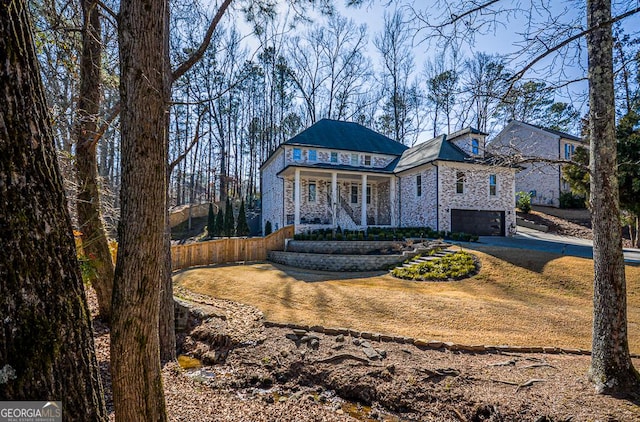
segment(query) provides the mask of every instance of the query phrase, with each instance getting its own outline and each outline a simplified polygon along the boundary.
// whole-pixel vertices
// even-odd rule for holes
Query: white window
[[[332,151],[330,157],[330,162],[333,163],[337,163],[338,161],[338,153],[334,151]]]
[[[416,196],[418,196],[418,197],[422,195],[422,174],[421,176],[420,174],[416,176]]]
[[[371,194],[372,190],[371,185],[367,185],[366,190],[366,203],[369,204],[371,203]]]
[[[355,204],[358,203],[358,185],[356,184],[352,184],[351,187],[351,203]]]
[[[465,172],[457,172],[456,175],[456,193],[460,194],[464,193]]]
[[[367,166],[371,166],[371,155],[365,155],[364,158],[364,165]]]
[[[497,192],[497,178],[495,174],[491,174],[490,176],[489,174],[489,192],[490,196],[495,196]]]
[[[311,161],[317,161],[317,150],[313,149],[309,149],[308,152],[308,160]]]
[[[316,203],[316,183],[314,182],[309,182],[308,187],[308,202]]]
[[[358,166],[359,164],[359,155],[355,153],[352,153],[351,156],[351,165],[354,166]]]
[[[294,148],[293,151],[293,159],[296,160],[301,160],[301,149],[299,148]]]

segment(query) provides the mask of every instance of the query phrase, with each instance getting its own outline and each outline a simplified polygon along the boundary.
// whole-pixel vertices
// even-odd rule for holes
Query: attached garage
[[[454,232],[461,232],[484,236],[505,236],[505,211],[471,210],[451,209],[451,230]]]

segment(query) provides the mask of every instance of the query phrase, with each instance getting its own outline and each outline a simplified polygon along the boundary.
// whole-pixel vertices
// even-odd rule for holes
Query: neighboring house
[[[295,223],[296,232],[323,228],[364,229],[369,226],[406,227],[426,226],[438,230],[500,235],[511,234],[515,224],[514,199],[514,168],[490,165],[484,156],[486,134],[470,128],[448,135],[443,135],[410,148],[355,123],[323,119],[278,147],[261,167],[262,225],[270,221],[274,229]]]
[[[570,187],[562,177],[562,164],[557,161],[571,160],[577,146],[589,147],[582,139],[570,134],[514,120],[509,123],[488,145],[489,151],[494,155],[513,157],[515,161],[534,161],[518,164],[523,169],[516,174],[516,191],[530,192],[532,196],[532,204],[560,207],[559,198],[561,193],[570,191]],[[534,162],[539,158],[541,162]]]

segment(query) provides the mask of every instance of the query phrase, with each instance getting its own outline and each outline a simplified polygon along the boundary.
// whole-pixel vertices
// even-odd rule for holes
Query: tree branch
[[[174,169],[186,156],[196,144],[200,138],[200,124],[203,117],[206,111],[206,108],[198,115],[198,120],[196,126],[196,131],[190,145],[186,148],[184,152],[177,157],[173,161],[169,163],[167,171],[170,175]]]
[[[121,106],[119,101],[111,110],[106,119],[98,129],[95,134],[91,142],[91,147],[95,146],[99,141],[102,137],[106,131],[117,117],[119,117]]]
[[[97,4],[114,19],[115,19],[117,23],[118,20],[118,14],[105,4],[103,1],[99,0],[97,2]]]
[[[511,85],[509,91],[510,91],[516,81],[523,77],[526,72],[532,68],[535,64],[574,41],[606,25],[611,25],[636,13],[640,12],[640,7],[628,11],[607,21],[601,22],[594,26],[586,29],[564,40],[560,43],[548,49],[543,53],[539,55],[532,60],[525,66],[511,77]]]
[[[190,68],[202,58],[210,43],[214,32],[227,9],[229,7],[233,0],[224,0],[224,1],[211,21],[203,40],[199,47],[190,57],[178,66],[172,73],[172,82],[184,75]]]

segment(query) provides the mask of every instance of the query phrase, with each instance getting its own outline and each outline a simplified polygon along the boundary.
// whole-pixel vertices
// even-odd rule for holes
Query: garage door
[[[505,216],[504,211],[467,210],[453,209],[451,212],[451,226],[453,232],[461,232],[485,236],[489,235],[496,236],[505,236],[504,228]]]

